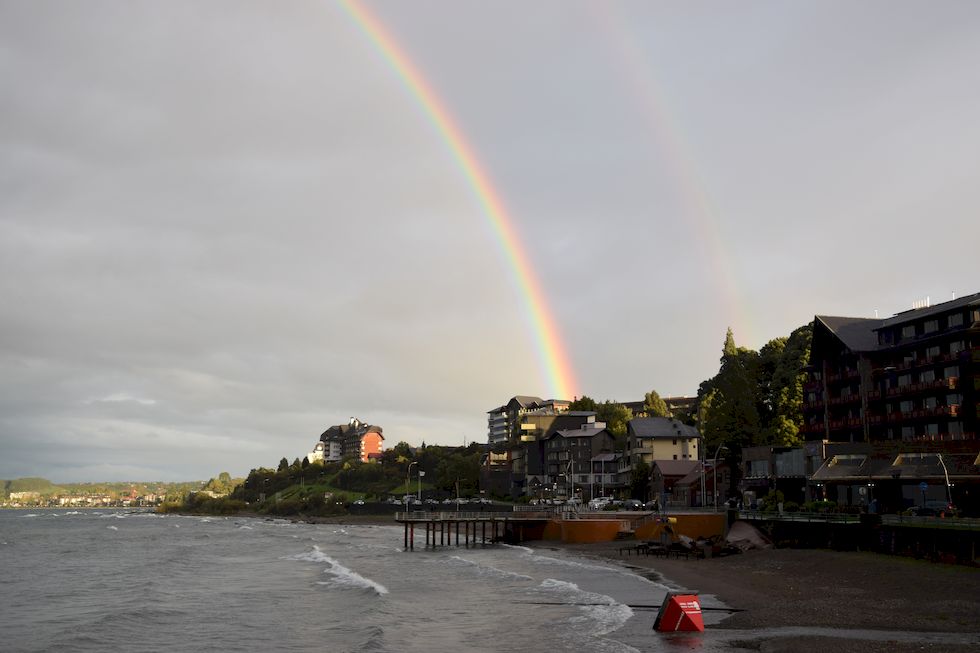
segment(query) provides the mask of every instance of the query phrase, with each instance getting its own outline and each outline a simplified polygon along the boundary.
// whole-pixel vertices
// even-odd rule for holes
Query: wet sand
[[[678,589],[696,590],[703,596],[712,595],[729,607],[741,609],[718,625],[709,627],[731,643],[732,651],[750,650],[777,653],[833,648],[834,653],[927,651],[932,650],[954,653],[980,650],[980,569],[867,553],[803,549],[778,549],[756,550],[730,556],[697,560],[619,554],[619,549],[636,542],[577,544],[541,542],[542,548],[554,548],[624,564]],[[841,638],[810,634],[804,631],[760,632],[769,629],[790,629],[795,627],[826,628],[853,632]],[[857,631],[892,631],[877,634]],[[914,633],[937,633],[917,637]],[[946,638],[939,633],[957,633]],[[947,642],[929,642],[930,637]]]

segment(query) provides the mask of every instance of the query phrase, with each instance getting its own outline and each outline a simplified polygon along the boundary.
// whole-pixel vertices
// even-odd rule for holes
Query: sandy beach
[[[731,632],[732,649],[772,652],[812,651],[831,646],[836,653],[879,651],[893,653],[930,650],[953,652],[980,651],[980,569],[875,554],[805,549],[775,549],[755,550],[731,556],[699,560],[669,559],[651,556],[621,555],[619,549],[630,542],[571,544],[540,542],[538,546],[565,550],[626,565],[677,588],[698,591],[702,596],[712,595],[727,606],[740,610],[716,627]],[[811,627],[853,630],[894,631],[895,636],[867,639],[805,635],[759,636],[760,629]],[[965,634],[959,644],[898,641],[905,632]]]

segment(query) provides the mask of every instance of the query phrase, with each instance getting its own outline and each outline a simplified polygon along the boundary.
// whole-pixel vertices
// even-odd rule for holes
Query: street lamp
[[[949,480],[948,471],[944,461],[941,453],[937,455],[938,459],[943,469],[946,483],[947,491],[948,504],[949,506],[953,505],[951,494],[951,485]]]
[[[407,473],[406,478],[406,496],[411,494],[409,488],[411,471],[412,467],[419,463],[416,461],[414,461],[409,464]]]
[[[717,511],[718,503],[717,476],[717,459],[721,449],[724,449],[730,452],[732,451],[724,444],[719,444],[715,452],[713,462],[713,484],[712,488],[714,497],[714,510]]]
[[[425,475],[425,471],[424,471],[420,469],[418,473],[418,495],[417,497],[419,502],[421,502],[421,480],[424,475]]]

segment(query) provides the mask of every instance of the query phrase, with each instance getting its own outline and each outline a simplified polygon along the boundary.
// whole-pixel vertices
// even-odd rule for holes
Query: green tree
[[[650,417],[671,417],[671,414],[666,404],[659,394],[656,390],[652,390],[645,394],[643,409]]]
[[[651,469],[650,465],[641,461],[632,468],[630,479],[630,494],[631,498],[647,501],[649,497]]]
[[[278,467],[278,472],[282,472],[287,470],[289,466],[289,462],[288,462],[287,458],[283,457],[280,461]]]
[[[607,400],[597,406],[597,420],[605,422],[608,430],[616,439],[618,445],[622,445],[627,431],[627,424],[632,417],[632,411],[628,408],[619,403]]]
[[[583,396],[572,401],[569,405],[569,410],[574,411],[590,411],[594,412],[598,410],[598,405],[596,401],[584,394]]]

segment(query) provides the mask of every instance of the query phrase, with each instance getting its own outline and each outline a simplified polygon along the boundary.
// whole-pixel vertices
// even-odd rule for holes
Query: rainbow
[[[719,213],[690,154],[692,150],[683,137],[684,132],[667,102],[668,96],[658,82],[653,60],[645,51],[635,26],[621,14],[621,6],[611,3],[594,3],[589,5],[592,26],[604,34],[603,42],[609,47],[613,60],[608,68],[621,79],[622,86],[630,92],[646,118],[648,128],[639,134],[649,140],[652,150],[659,152],[671,173],[685,221],[703,249],[703,256],[717,290],[719,314],[743,341],[756,342],[758,331],[744,308],[746,304],[739,287],[737,269],[726,245],[725,232],[719,218]]]
[[[473,192],[500,245],[513,278],[524,303],[537,348],[539,364],[547,380],[552,398],[570,399],[577,388],[570,361],[555,320],[548,306],[544,293],[531,265],[515,226],[500,197],[466,139],[444,104],[406,54],[377,18],[353,0],[340,0],[340,4],[378,50],[405,85],[447,146]]]

